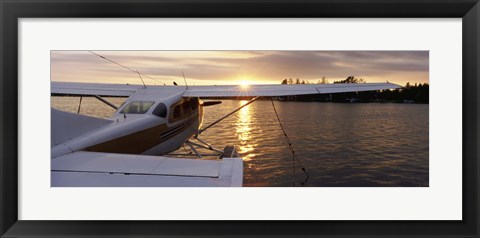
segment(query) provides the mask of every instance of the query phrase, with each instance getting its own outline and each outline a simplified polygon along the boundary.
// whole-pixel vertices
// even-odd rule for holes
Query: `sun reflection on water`
[[[253,152],[256,145],[251,142],[252,136],[252,121],[251,123],[252,116],[251,105],[248,105],[240,110],[238,113],[238,118],[235,124],[236,128],[236,132],[241,145],[238,146],[238,152],[241,154],[244,161],[250,161],[256,156]],[[245,104],[249,101],[244,100],[240,101],[240,106]],[[248,164],[249,168],[252,165]]]

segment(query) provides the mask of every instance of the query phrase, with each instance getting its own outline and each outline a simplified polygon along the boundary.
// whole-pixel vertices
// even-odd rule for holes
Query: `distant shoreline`
[[[329,103],[350,104],[369,104],[374,103],[383,104],[387,103],[402,104],[429,104],[429,102],[405,102],[392,100],[366,101],[333,101],[311,100],[304,100],[300,99],[294,100],[279,100],[278,97],[274,97],[274,101],[283,102],[306,102],[325,103]],[[250,100],[254,98],[255,97],[239,97],[235,98],[213,97],[203,97],[202,100]],[[257,100],[267,101],[268,100],[269,102],[270,98],[271,97],[261,97]]]

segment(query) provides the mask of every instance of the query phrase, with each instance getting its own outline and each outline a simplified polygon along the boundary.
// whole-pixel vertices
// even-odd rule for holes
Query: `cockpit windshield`
[[[154,101],[135,101],[128,103],[120,112],[120,113],[131,114],[142,114],[146,113],[149,109],[154,103]]]

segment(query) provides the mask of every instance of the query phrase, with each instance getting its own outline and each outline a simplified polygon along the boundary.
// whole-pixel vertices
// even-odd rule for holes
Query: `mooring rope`
[[[296,155],[295,151],[291,142],[282,124],[277,111],[275,105],[273,101],[273,98],[271,98],[272,107],[273,107],[275,114],[281,129],[283,133],[284,137],[287,142],[292,154],[293,172],[295,175],[296,171],[296,166],[295,162],[297,162],[301,169],[305,174],[306,176],[306,180],[304,181],[308,181],[309,177],[309,176],[305,168],[302,164],[300,160]]]

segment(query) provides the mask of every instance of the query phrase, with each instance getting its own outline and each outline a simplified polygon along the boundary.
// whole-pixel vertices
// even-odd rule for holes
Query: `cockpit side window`
[[[159,103],[155,109],[153,110],[152,114],[160,117],[165,118],[167,115],[167,106],[163,103]]]
[[[173,118],[176,119],[180,118],[181,116],[181,109],[180,105],[178,105],[174,107],[173,112]]]
[[[199,99],[197,98],[191,98],[190,100],[190,104],[192,111],[196,110],[198,106],[199,102]]]
[[[120,113],[131,114],[142,114],[146,113],[149,109],[154,103],[153,101],[135,101],[128,103],[120,112]]]

